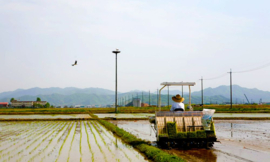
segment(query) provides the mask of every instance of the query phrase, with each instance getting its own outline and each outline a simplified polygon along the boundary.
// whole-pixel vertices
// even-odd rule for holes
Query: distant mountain
[[[253,102],[258,103],[261,98],[263,102],[270,102],[270,92],[268,91],[264,91],[256,89],[257,88],[250,89],[238,86],[239,85],[233,85],[232,88],[233,103],[238,102],[238,103],[247,102],[245,97],[244,94],[246,95],[250,102]],[[230,86],[227,86],[223,85],[215,88],[207,88],[203,90],[204,94],[204,96],[218,96],[220,95],[225,97],[226,98],[230,98]],[[193,96],[201,96],[201,91],[197,91],[192,93]]]
[[[100,95],[98,94],[107,95],[112,95],[116,92],[110,90],[99,88],[87,88],[83,89],[71,87],[63,88],[54,87],[50,88],[42,88],[34,87],[36,88],[24,89],[18,89],[14,91],[0,93],[0,99],[3,98],[16,98],[29,95],[29,96],[44,95],[59,94],[63,95],[80,94],[84,93],[87,94],[95,94]]]
[[[47,101],[54,105],[58,106],[71,105],[102,105],[113,104],[115,101],[115,92],[110,90],[99,88],[89,88],[81,89],[72,87],[66,88],[33,88],[25,90],[21,89],[16,90],[11,92],[6,92],[0,93],[0,102],[9,102],[12,97],[18,100],[24,101],[35,100],[39,96],[43,101]],[[241,87],[237,85],[233,85],[233,100],[234,104],[237,100],[238,103],[247,102],[244,96],[245,93],[249,100],[258,103],[261,97],[263,102],[270,102],[270,92],[266,91],[262,91],[257,89],[250,89]],[[230,86],[220,86],[215,88],[208,88],[204,89],[204,103],[218,103],[229,102],[230,96]],[[137,91],[139,90],[122,93],[118,92],[118,99],[119,103],[127,102],[131,102],[131,98],[139,98],[145,103],[151,103],[152,105],[156,105],[158,97],[156,93],[157,92],[151,93],[149,97],[149,91]],[[170,90],[170,96],[168,97],[166,88],[162,91],[161,100],[162,104],[167,105],[169,98],[170,105],[172,101],[171,97],[176,94],[182,94],[182,92],[177,90]],[[197,91],[192,93],[192,103],[198,104],[201,103],[201,91]],[[184,92],[185,103],[188,104],[188,94]]]

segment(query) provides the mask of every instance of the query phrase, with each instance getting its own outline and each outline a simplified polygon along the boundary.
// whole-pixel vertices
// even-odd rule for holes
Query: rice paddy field
[[[0,122],[0,162],[17,161],[60,161],[58,162],[67,161],[90,161],[103,162],[110,161],[108,162],[117,161],[148,161],[145,157],[132,147],[126,144],[119,138],[115,136],[109,131],[108,131],[96,121],[78,120],[74,121],[32,121]]]

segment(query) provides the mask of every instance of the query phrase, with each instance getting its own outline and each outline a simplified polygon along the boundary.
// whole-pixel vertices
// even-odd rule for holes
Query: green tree
[[[37,101],[41,101],[41,100],[38,96],[36,100]]]
[[[10,102],[12,102],[16,99],[12,98],[11,97]]]
[[[44,108],[50,108],[50,103],[48,101],[44,106]]]

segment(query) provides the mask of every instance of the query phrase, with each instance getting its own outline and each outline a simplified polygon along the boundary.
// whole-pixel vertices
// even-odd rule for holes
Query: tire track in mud
[[[23,141],[18,141],[14,144],[13,142],[13,145],[9,145],[8,147],[2,150],[1,149],[1,153],[5,151],[7,151],[9,152],[0,155],[0,159],[4,157],[4,156],[10,154],[8,153],[13,152],[18,149],[29,141],[32,141],[27,139],[30,139],[28,138],[38,135],[48,127],[52,126],[54,124],[49,124],[44,127],[38,130],[39,131],[34,130],[31,132],[37,132],[35,133],[34,133],[29,136],[25,136],[23,139]],[[12,146],[16,147],[12,150],[8,151],[8,150],[12,148]],[[18,143],[23,143],[21,144],[17,146]]]
[[[88,127],[89,127],[91,132],[93,135],[95,142],[97,145],[104,158],[105,161],[108,162],[107,158],[105,154],[101,148],[101,147],[98,142],[94,133],[89,122],[87,122]]]
[[[29,162],[29,161],[33,161],[34,159],[35,158],[42,153],[46,152],[45,151],[50,145],[54,138],[53,139],[52,135],[45,147],[37,153],[31,157],[28,161]],[[59,130],[58,131],[54,137],[57,137],[60,133],[61,132],[62,132],[65,127],[66,129],[67,123],[64,123],[64,126],[61,126],[63,127]],[[39,145],[34,148],[34,150],[42,144],[42,141]]]
[[[33,144],[45,134],[43,132],[49,133],[47,132],[51,131],[47,129],[53,128],[57,126],[57,124],[53,123],[47,127],[42,128],[48,130],[46,131],[41,131],[37,134],[33,134],[34,136],[37,135],[36,138],[30,139],[26,141],[22,144],[18,146],[13,150],[12,151],[13,153],[14,155],[8,157],[8,159],[3,160],[5,161],[9,160],[21,154]],[[26,149],[23,149],[16,153],[13,152],[14,151],[20,148],[22,148],[20,147],[30,142],[31,141],[33,141],[24,148]]]
[[[228,157],[233,157],[239,160],[245,161],[248,162],[253,162],[253,161],[242,157],[238,156],[234,154],[233,154],[223,151],[215,149],[213,149],[214,151],[230,156]]]

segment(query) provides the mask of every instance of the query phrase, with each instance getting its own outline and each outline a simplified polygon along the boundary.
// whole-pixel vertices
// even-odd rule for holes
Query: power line
[[[232,72],[235,73],[242,73],[249,72],[257,70],[270,66],[270,63],[268,63],[264,65],[256,68],[242,71]]]
[[[221,75],[216,77],[205,79],[203,80],[211,80],[218,79],[227,75],[229,73],[225,73]]]

